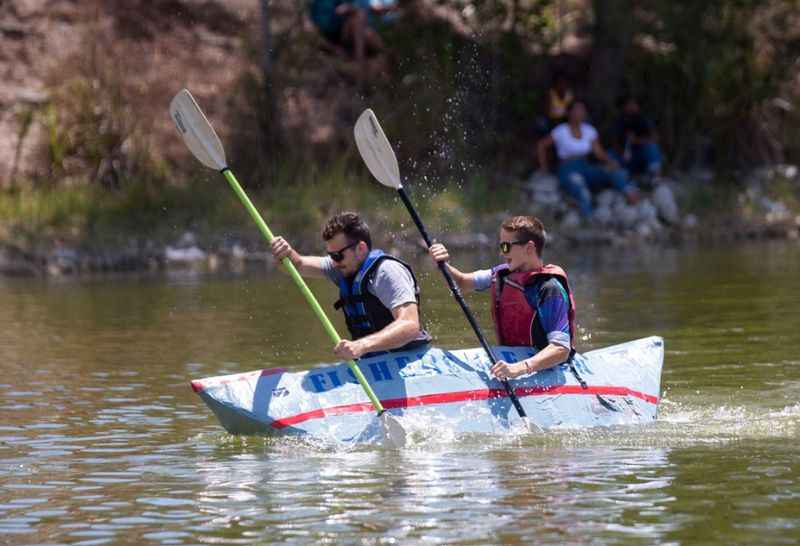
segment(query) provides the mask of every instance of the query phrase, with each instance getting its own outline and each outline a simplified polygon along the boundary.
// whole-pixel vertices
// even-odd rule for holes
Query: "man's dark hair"
[[[363,240],[371,250],[372,246],[369,226],[354,212],[342,212],[330,218],[322,230],[322,236],[325,241],[329,241],[340,233],[344,233],[350,243],[355,243]]]
[[[501,229],[514,233],[518,241],[533,241],[538,254],[541,258],[544,248],[546,239],[545,229],[543,224],[538,218],[531,216],[515,216],[505,220],[501,225]]]

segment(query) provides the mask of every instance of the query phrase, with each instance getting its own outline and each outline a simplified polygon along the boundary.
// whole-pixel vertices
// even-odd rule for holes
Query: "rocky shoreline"
[[[694,242],[711,243],[738,240],[777,239],[800,240],[800,211],[795,210],[800,187],[800,170],[794,165],[778,165],[754,170],[744,176],[734,195],[726,197],[736,205],[732,207],[713,202],[714,194],[708,191],[712,183],[710,173],[697,172],[654,180],[643,192],[641,201],[634,205],[627,204],[620,194],[608,190],[595,196],[596,207],[592,218],[584,219],[563,199],[554,176],[537,173],[521,184],[521,199],[525,202],[522,212],[540,216],[548,227],[551,247],[579,247],[583,245],[605,245],[617,247],[643,245],[670,245]],[[183,232],[172,241],[159,243],[149,239],[131,238],[112,247],[83,243],[67,243],[61,239],[39,241],[27,248],[0,240],[0,275],[44,277],[189,268],[207,271],[242,271],[252,266],[272,269],[275,265],[265,245],[254,229],[252,234],[237,236],[229,235],[206,240],[191,232]],[[470,232],[442,234],[439,239],[453,249],[491,249],[496,238],[495,228],[507,213],[501,212],[487,215],[471,225],[482,226]],[[394,251],[407,254],[424,251],[422,243],[414,229],[405,228],[377,242]],[[317,248],[316,229],[307,234],[297,234],[295,243],[301,248]],[[703,211],[692,200],[692,194],[699,191],[710,201]],[[776,195],[776,186],[783,188],[784,200]],[[391,231],[377,226],[376,233]]]

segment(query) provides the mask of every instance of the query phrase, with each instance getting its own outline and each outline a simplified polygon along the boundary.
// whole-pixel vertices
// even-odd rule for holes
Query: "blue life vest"
[[[411,268],[405,262],[378,249],[374,249],[369,254],[355,275],[339,280],[340,299],[333,305],[337,309],[342,309],[345,315],[347,326],[353,340],[358,339],[379,331],[394,321],[391,310],[385,307],[380,299],[367,290],[366,286],[376,271],[379,264],[384,260],[394,260],[408,269],[414,282],[415,295],[419,306],[419,286]],[[410,348],[428,342],[423,340],[416,340],[398,350]]]

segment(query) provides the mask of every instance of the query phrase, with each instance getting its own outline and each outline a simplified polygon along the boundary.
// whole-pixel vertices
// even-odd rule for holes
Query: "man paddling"
[[[343,359],[359,358],[369,353],[393,350],[407,350],[428,344],[432,337],[421,327],[419,316],[419,286],[410,267],[399,259],[373,247],[368,226],[355,212],[343,212],[329,219],[322,231],[327,256],[301,256],[283,237],[275,237],[271,244],[272,253],[276,261],[288,257],[303,277],[326,277],[339,286],[340,298],[334,305],[345,313],[346,323],[353,340],[342,340],[334,348],[334,354]]]
[[[479,291],[491,288],[493,305],[492,310],[498,341],[501,345],[535,347],[540,350],[533,356],[518,363],[497,362],[490,370],[498,379],[509,379],[542,370],[567,361],[571,356],[574,343],[574,303],[566,274],[559,266],[544,265],[541,258],[545,242],[545,230],[541,221],[531,216],[515,216],[504,221],[501,226],[499,248],[505,262],[493,268],[464,273],[447,263],[448,269],[462,292]],[[436,243],[428,250],[436,262],[446,262],[450,257],[445,245]]]

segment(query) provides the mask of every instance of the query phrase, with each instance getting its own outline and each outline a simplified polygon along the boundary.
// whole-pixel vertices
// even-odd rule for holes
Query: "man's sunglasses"
[[[513,245],[525,245],[530,241],[501,241],[499,244],[500,251],[504,254],[508,254],[511,250]]]
[[[327,254],[333,261],[337,262],[341,262],[344,258],[344,251],[358,245],[360,241],[355,242],[350,244],[336,251],[327,252]]]

